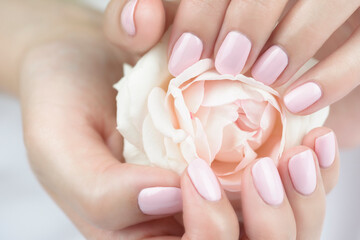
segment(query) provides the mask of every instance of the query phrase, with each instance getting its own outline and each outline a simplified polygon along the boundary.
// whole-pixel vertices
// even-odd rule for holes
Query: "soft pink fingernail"
[[[282,183],[277,169],[272,159],[267,157],[261,159],[256,163],[254,165],[252,169],[252,174],[254,183],[257,190],[260,195],[265,202],[270,205],[279,205],[283,202],[284,196],[284,192]]]
[[[317,138],[315,142],[315,151],[318,157],[319,163],[322,168],[326,168],[331,166],[335,159],[336,149],[335,135],[333,132],[329,132],[329,133]]]
[[[217,201],[221,199],[221,191],[220,186],[217,179],[215,175],[209,166],[204,160],[200,159],[196,159],[191,161],[187,169],[190,178],[193,184],[201,196],[210,201]]]
[[[243,69],[248,58],[251,48],[251,41],[244,35],[235,31],[233,31],[228,33],[219,50],[216,57],[215,64],[217,71],[222,74],[229,74],[236,75],[240,73]]]
[[[169,62],[169,71],[173,76],[177,76],[189,67],[200,60],[202,54],[203,48],[203,44],[201,40],[196,36],[190,33],[183,33],[174,46]]]
[[[137,0],[130,0],[124,7],[121,16],[121,21],[123,28],[130,36],[134,36],[136,33],[135,23],[134,18],[135,17],[134,15],[137,2]]]
[[[142,190],[139,194],[138,198],[138,202],[140,209],[144,214],[153,215],[162,215],[173,214],[182,211],[182,197],[180,188],[172,187],[152,187],[150,188],[146,188]]]
[[[322,94],[321,88],[315,83],[313,82],[308,82],[294,89],[284,96],[284,102],[286,106],[291,112],[296,113],[300,112],[304,110],[313,104],[321,98]]]
[[[309,195],[315,191],[316,185],[316,170],[312,152],[308,150],[295,155],[289,160],[288,167],[292,182],[296,190],[300,193],[304,195]]]
[[[252,75],[254,79],[263,83],[266,85],[270,85],[274,83],[288,65],[288,57],[284,50],[278,46],[274,45],[267,50],[257,61],[254,65],[252,69]]]

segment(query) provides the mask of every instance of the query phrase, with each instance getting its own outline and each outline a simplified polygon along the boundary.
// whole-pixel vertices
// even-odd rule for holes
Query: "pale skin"
[[[147,239],[154,237],[165,239],[219,239],[218,235],[225,239],[271,239],[316,239],[320,237],[325,208],[325,194],[333,188],[337,181],[339,166],[339,159],[337,146],[335,161],[331,166],[325,169],[319,167],[317,156],[313,151],[315,139],[331,131],[324,127],[315,129],[305,136],[302,145],[288,150],[282,156],[278,169],[286,193],[283,201],[277,208],[265,203],[257,192],[252,179],[251,170],[254,163],[247,167],[243,176],[241,194],[244,225],[239,226],[235,213],[223,192],[219,201],[210,203],[199,195],[186,172],[181,177],[170,171],[158,168],[138,166],[124,163],[121,152],[122,138],[115,128],[115,90],[111,87],[121,76],[120,66],[124,61],[134,63],[141,54],[124,53],[106,43],[101,30],[101,14],[90,10],[61,2],[51,1],[10,0],[1,2],[0,15],[0,28],[8,30],[8,34],[1,39],[0,84],[1,88],[18,96],[21,102],[23,114],[25,140],[31,165],[39,180],[47,191],[84,235],[87,239]],[[183,196],[183,220],[185,228],[177,222],[173,216],[150,216],[142,213],[137,204],[137,197],[140,191],[145,188],[160,186],[181,187]],[[310,195],[304,196],[295,189],[289,175],[288,162],[291,157],[307,149],[312,151],[316,168],[317,184],[315,190]],[[25,31],[30,21],[34,27],[31,32]]]
[[[175,16],[174,11],[177,7],[175,3],[163,2],[159,0],[144,1],[138,0],[134,14],[135,34],[129,35],[118,20],[126,1],[113,0],[109,6],[106,21],[107,34],[110,40],[116,44],[131,50],[145,51],[155,44],[162,35],[168,24],[174,19],[169,46],[169,63],[174,52],[174,47],[183,33],[190,33],[202,41],[202,49],[200,58],[213,58],[216,63],[219,58],[219,51],[229,32],[239,33],[247,39],[245,43],[240,41],[237,46],[240,53],[231,56],[234,61],[242,59],[246,46],[251,45],[251,50],[245,57],[244,66],[234,72],[224,63],[218,69],[222,73],[240,73],[247,74],[274,87],[278,87],[286,83],[304,63],[314,56],[321,62],[288,87],[285,96],[296,88],[310,82],[316,84],[319,92],[316,98],[305,102],[301,93],[296,102],[296,109],[289,104],[289,110],[297,114],[303,115],[312,113],[343,98],[358,86],[360,82],[360,15],[360,0],[307,1],[281,0],[262,1],[228,0],[221,1],[215,0],[181,0]],[[280,68],[277,76],[272,79],[267,79],[268,72],[256,70],[261,65],[265,69],[264,64],[260,64],[262,55],[272,46],[279,46],[284,56],[280,60],[286,65],[280,66],[269,65],[269,68]],[[189,56],[193,57],[195,46],[184,46],[181,51],[184,55],[180,57],[179,63],[174,64],[174,68],[181,68],[183,63]],[[237,41],[234,37],[232,44]],[[226,56],[221,59],[226,61]],[[234,49],[228,49],[228,53]],[[275,61],[273,57],[270,62]],[[185,51],[191,48],[190,52]]]

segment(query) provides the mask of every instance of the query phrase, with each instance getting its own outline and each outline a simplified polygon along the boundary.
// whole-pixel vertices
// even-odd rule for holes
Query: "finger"
[[[284,102],[286,106],[291,112],[299,114],[309,114],[316,111],[337,101],[342,98],[359,85],[360,81],[360,28],[355,32],[348,41],[336,51],[307,72],[288,88],[287,92],[284,97]]]
[[[216,55],[215,63],[217,71],[223,74],[230,74],[235,75],[241,72],[246,72],[256,59],[260,51],[266,42],[274,28],[288,0],[280,0],[261,1],[257,0],[253,1],[248,1],[236,0],[230,2],[216,45],[215,51]]]
[[[85,219],[80,216],[70,208],[64,204],[60,202],[55,198],[55,200],[57,203],[85,237],[87,239],[107,239],[111,240],[124,239],[144,239],[149,236],[158,236],[167,235],[178,236],[182,236],[184,232],[183,226],[178,223],[173,217],[169,217],[161,219],[153,220],[135,225],[124,229],[120,230],[113,231],[99,228],[90,223]]]
[[[108,6],[105,15],[104,27],[107,38],[114,44],[123,49],[131,53],[142,54],[146,52],[155,45],[156,45],[163,35],[165,30],[173,20],[177,6],[177,2],[171,2],[159,0],[112,0]]]
[[[302,144],[312,149],[316,154],[319,162],[320,170],[324,186],[326,193],[328,193],[333,189],[337,182],[339,177],[339,167],[340,165],[339,150],[335,134],[332,130],[325,127],[322,127],[311,130],[304,138]]]
[[[289,80],[320,48],[333,32],[345,22],[359,6],[359,1],[347,1],[332,0],[328,1],[298,1],[295,5],[277,27],[265,47],[266,50],[261,57],[257,60],[252,69],[252,74],[255,79],[262,82],[267,85],[274,85],[278,86]],[[288,63],[283,65],[285,57],[288,59]]]
[[[185,234],[183,239],[190,240],[227,239],[225,240],[238,239],[239,237],[239,227],[237,217],[230,203],[220,185],[215,175],[207,164],[202,159],[192,160],[181,179],[181,185],[183,200],[183,217],[185,229]]]
[[[169,59],[169,70],[172,75],[177,76],[184,70],[202,58],[211,57],[213,53],[213,48],[221,26],[229,0],[224,0],[220,1],[214,0],[202,1],[182,0],[179,6],[177,14],[175,18],[172,33],[170,38],[169,49],[170,58]]]
[[[41,146],[31,148],[39,150],[49,161],[45,162],[47,171],[37,173],[47,182],[42,182],[48,190],[52,191],[55,196],[68,205],[81,216],[99,228],[111,230],[118,230],[139,223],[164,217],[164,215],[172,214],[181,211],[181,196],[179,188],[179,177],[176,173],[159,168],[120,163],[111,153],[102,136],[82,120],[78,122],[69,116],[69,123],[62,123],[52,122],[52,130],[48,132],[34,127],[31,131],[37,132],[37,140],[30,143]],[[77,129],[76,133],[72,132],[72,138],[68,138],[69,131],[68,125]],[[56,111],[52,112],[53,117],[57,115]],[[55,140],[49,142],[49,138]],[[39,135],[39,131],[44,132]],[[44,129],[43,125],[39,128]]]
[[[284,193],[284,189],[277,169],[273,161],[269,158],[263,158],[245,169],[242,179],[241,191],[242,209],[244,221],[244,226],[247,237],[252,240],[268,239],[270,240],[274,239],[278,240],[295,239],[296,233],[295,221],[293,213],[288,200]]]
[[[284,152],[280,160],[278,168],[291,206],[296,220],[297,238],[295,239],[320,239],[325,213],[325,192],[318,164],[316,155],[310,148],[303,146],[298,146]]]

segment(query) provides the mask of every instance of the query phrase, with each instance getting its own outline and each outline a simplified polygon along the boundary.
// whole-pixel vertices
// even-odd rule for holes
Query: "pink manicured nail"
[[[121,16],[121,21],[123,28],[130,36],[134,36],[136,33],[136,31],[134,19],[134,15],[137,2],[137,0],[130,0],[124,7]]]
[[[202,54],[203,48],[203,44],[201,40],[196,36],[190,33],[183,33],[174,46],[169,62],[169,71],[173,76],[177,76],[181,73],[186,69],[195,63],[200,60]]]
[[[335,152],[336,146],[335,139],[335,135],[333,132],[329,132],[329,133],[317,138],[315,142],[315,151],[319,160],[319,163],[322,168],[326,168],[331,166],[335,159],[336,150]]]
[[[221,190],[217,179],[215,175],[209,166],[204,160],[200,159],[196,159],[192,161],[191,161],[187,169],[188,173],[193,184],[201,196],[210,201],[217,201],[221,199]]]
[[[151,188],[146,188],[142,190],[139,194],[138,198],[138,202],[140,209],[144,214],[153,215],[162,215],[173,214],[182,211],[182,197],[180,188],[172,187],[153,187]]]
[[[308,82],[294,89],[287,94],[286,94],[284,98],[284,102],[286,106],[291,112],[296,113],[300,112],[304,110],[313,104],[321,98],[322,94],[321,88],[315,83],[313,82]]]
[[[270,85],[274,83],[286,67],[288,64],[288,57],[286,53],[278,46],[274,45],[267,50],[257,61],[254,65],[252,69],[252,74],[253,78],[265,84],[266,85]]]
[[[243,70],[251,49],[251,41],[247,37],[240,33],[235,31],[233,31],[228,33],[219,50],[216,57],[215,64],[217,71],[222,74],[228,74],[237,75]]]
[[[312,152],[308,150],[295,155],[289,160],[288,167],[292,182],[296,190],[300,193],[304,195],[309,195],[315,191],[316,185],[316,170]]]
[[[272,159],[267,157],[261,159],[256,163],[254,165],[252,169],[252,174],[254,183],[257,190],[260,195],[265,202],[270,205],[275,205],[273,206],[279,205],[283,202],[284,196],[284,192],[282,183],[277,169]]]

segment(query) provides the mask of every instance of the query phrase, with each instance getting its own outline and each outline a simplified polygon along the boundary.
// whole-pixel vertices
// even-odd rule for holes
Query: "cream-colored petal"
[[[150,162],[146,155],[145,155],[143,150],[139,149],[135,146],[133,145],[125,139],[124,140],[123,155],[125,159],[126,162],[134,164],[145,165],[150,165]]]
[[[204,94],[204,83],[202,80],[201,82],[197,82],[191,85],[192,86],[188,88],[182,92],[187,107],[191,113],[196,113],[200,107],[203,100]]]
[[[169,165],[167,160],[166,151],[164,143],[164,137],[155,127],[150,117],[151,116],[147,116],[144,121],[143,126],[142,137],[144,149],[145,153],[151,164],[162,168],[169,169]]]
[[[166,93],[160,88],[155,87],[151,92],[148,99],[148,106],[149,114],[156,129],[162,134],[167,137],[171,138],[174,142],[178,143],[182,141],[186,138],[186,133],[181,129],[175,129],[172,123],[170,114],[165,107],[165,99]]]

